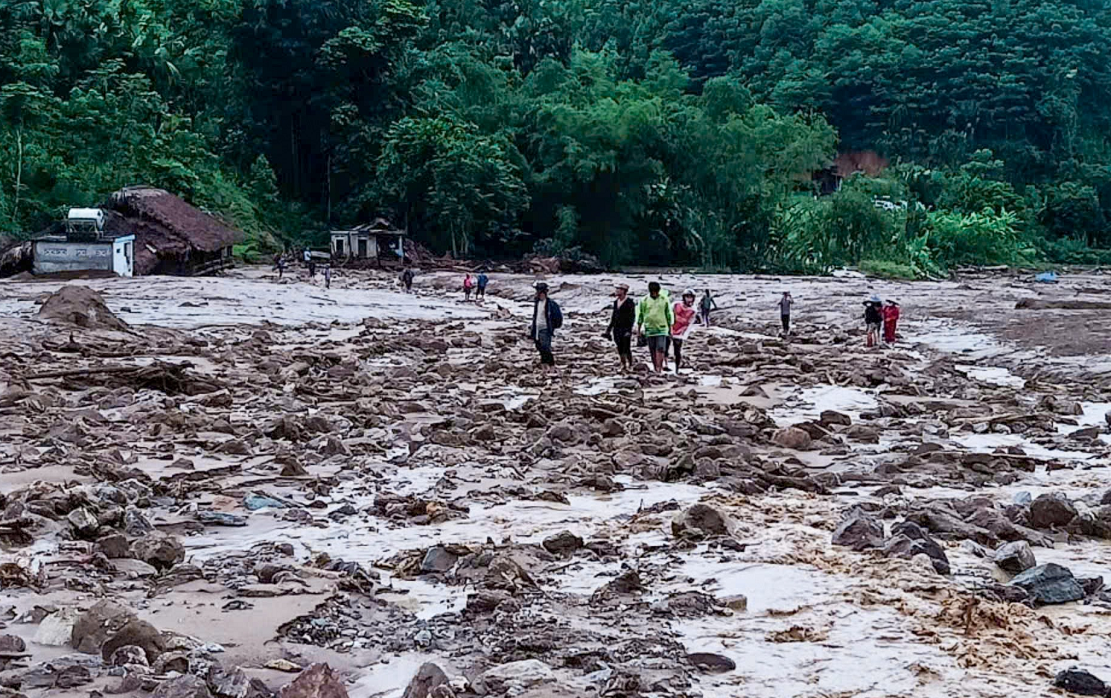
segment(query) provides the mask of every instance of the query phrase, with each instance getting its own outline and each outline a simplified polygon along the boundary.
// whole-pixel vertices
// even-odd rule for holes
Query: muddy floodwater
[[[534,277],[493,273],[484,303],[464,303],[459,273],[419,273],[411,295],[388,272],[336,270],[330,290],[295,268],[281,281],[266,267],[245,267],[221,277],[0,281],[0,689],[10,696],[154,696],[158,698],[389,698],[633,696],[806,698],[1062,695],[1080,680],[1111,680],[1111,593],[1103,585],[1111,570],[1111,277],[1093,272],[1062,274],[1059,284],[1036,284],[1031,274],[967,274],[947,282],[899,283],[863,279],[621,274],[545,277],[566,318],[554,344],[556,371],[543,373],[528,333]],[[604,337],[614,283],[628,282],[637,298],[654,278],[671,291],[712,289],[720,308],[683,343],[685,367],[654,377],[646,349],[635,349],[637,370],[621,375],[614,346]],[[862,302],[873,294],[901,304],[895,345],[865,348]],[[781,337],[778,298],[787,289],[795,297],[791,336]]]

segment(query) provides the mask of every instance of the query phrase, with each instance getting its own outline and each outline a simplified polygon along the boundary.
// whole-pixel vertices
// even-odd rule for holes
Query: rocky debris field
[[[978,276],[932,284],[874,284],[861,280],[662,276],[669,289],[714,287],[721,307],[715,328],[697,328],[683,348],[692,365],[676,376],[616,375],[617,357],[603,338],[609,287],[618,277],[641,289],[646,276],[549,277],[568,319],[556,342],[558,372],[542,374],[526,332],[532,277],[494,274],[485,305],[463,304],[455,275],[426,274],[408,296],[384,272],[338,272],[330,291],[292,273],[279,283],[265,269],[249,268],[218,279],[157,278],[0,284],[0,693],[9,696],[152,696],[156,698],[385,698],[633,696],[924,696],[1105,695],[1111,674],[1111,594],[1102,581],[1111,568],[1111,466],[1108,418],[1111,362],[1103,353],[1100,298],[1111,292],[1109,280],[1091,272],[1048,287],[1022,277]],[[859,301],[874,292],[901,300],[904,320],[898,346],[864,351]],[[776,296],[789,287],[796,297],[795,335],[779,338]],[[1068,336],[1046,334],[1043,323],[1068,329]]]

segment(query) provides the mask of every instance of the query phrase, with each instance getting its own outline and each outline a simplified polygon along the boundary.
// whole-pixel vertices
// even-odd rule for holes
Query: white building
[[[34,274],[46,274],[88,271],[112,272],[118,276],[131,277],[134,272],[135,235],[105,235],[103,231],[104,215],[100,209],[82,209],[74,208],[69,211],[66,222],[66,231],[64,235],[48,235],[34,239],[32,245],[33,265],[32,270]]]

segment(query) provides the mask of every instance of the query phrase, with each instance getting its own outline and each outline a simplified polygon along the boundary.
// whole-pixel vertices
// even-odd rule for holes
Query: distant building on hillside
[[[863,174],[870,177],[880,176],[890,162],[870,149],[866,151],[848,151],[840,153],[829,166],[813,174],[812,179],[816,186],[818,196],[825,196],[836,192],[840,190],[843,180],[855,174]]]
[[[331,230],[331,250],[334,257],[352,259],[371,259],[376,260],[383,256],[391,260],[401,261],[404,256],[404,240],[406,233],[393,227],[386,219],[378,218],[373,222],[344,230]]]

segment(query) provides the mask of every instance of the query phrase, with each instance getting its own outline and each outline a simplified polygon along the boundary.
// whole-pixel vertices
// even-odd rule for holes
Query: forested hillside
[[[118,187],[141,182],[164,187],[229,217],[251,234],[259,250],[281,237],[308,238],[315,232],[385,214],[433,249],[464,255],[507,256],[534,250],[584,250],[610,263],[693,264],[716,268],[816,271],[858,262],[895,273],[935,274],[954,264],[1097,260],[1097,247],[1111,247],[1111,8],[1094,0],[518,0],[29,0],[0,0],[0,231],[36,231],[68,205],[90,205]],[[867,152],[889,164],[881,172],[847,178],[837,194],[815,198],[812,176],[845,152]]]

